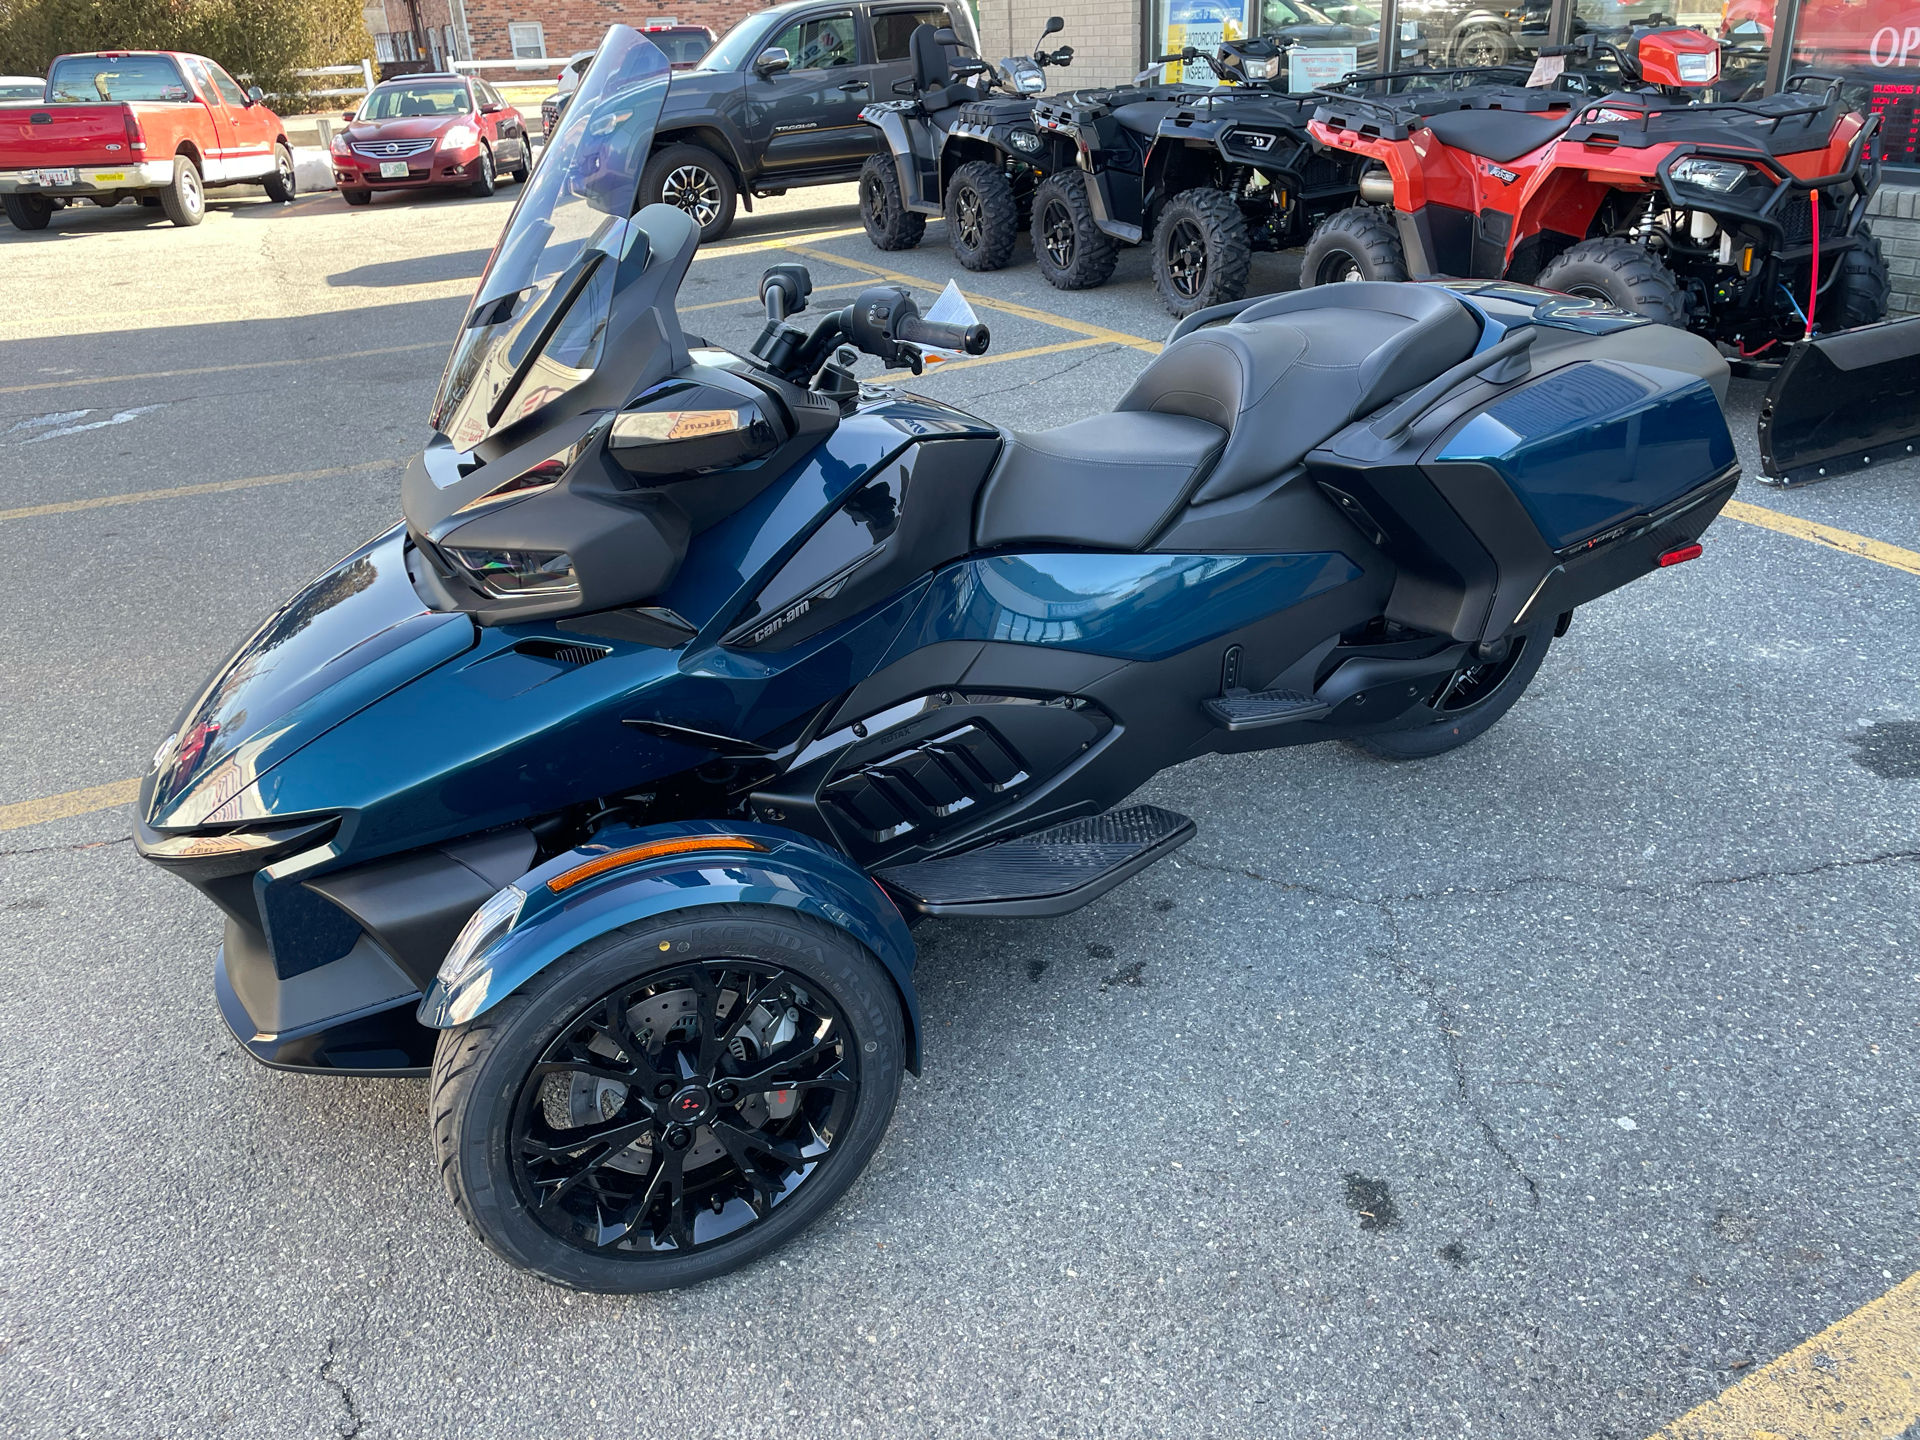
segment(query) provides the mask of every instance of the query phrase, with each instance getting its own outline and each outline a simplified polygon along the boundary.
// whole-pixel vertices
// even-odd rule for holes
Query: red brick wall
[[[512,59],[508,27],[512,23],[538,22],[543,26],[547,54],[558,63],[577,51],[595,49],[611,23],[624,23],[639,28],[652,16],[671,16],[681,23],[704,25],[720,36],[741,18],[765,7],[750,0],[665,0],[652,4],[624,3],[620,0],[463,0],[475,59]],[[509,72],[489,71],[489,78],[500,84]]]

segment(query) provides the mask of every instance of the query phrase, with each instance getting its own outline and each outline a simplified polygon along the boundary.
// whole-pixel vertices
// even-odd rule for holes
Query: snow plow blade
[[[1851,473],[1879,463],[1920,454],[1920,340],[1920,315],[1866,326],[1794,344],[1772,380],[1760,411],[1759,430],[1763,481],[1788,486]]]

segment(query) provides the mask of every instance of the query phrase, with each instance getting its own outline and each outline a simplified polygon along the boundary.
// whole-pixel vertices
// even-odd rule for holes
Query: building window
[[[1882,116],[1878,143],[1886,164],[1909,172],[1896,178],[1911,183],[1913,167],[1920,167],[1920,9],[1910,0],[1840,0],[1836,3],[1801,3],[1794,31],[1793,70],[1843,76],[1850,83],[1842,93],[1857,108]],[[1770,34],[1772,16],[1764,16]],[[1801,82],[1818,91],[1817,84]]]
[[[542,59],[547,57],[543,29],[539,23],[528,22],[509,24],[509,37],[514,59]]]

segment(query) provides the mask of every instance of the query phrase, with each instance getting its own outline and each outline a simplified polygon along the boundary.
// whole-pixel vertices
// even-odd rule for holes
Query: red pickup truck
[[[262,185],[275,202],[292,201],[296,187],[293,156],[280,119],[264,105],[261,90],[244,91],[221,67],[202,57],[174,52],[108,51],[57,56],[49,71],[44,105],[0,108],[0,203],[14,228],[43,230],[56,208],[83,198],[107,208],[132,195],[145,204],[158,204],[175,225],[196,226],[204,216],[206,188],[241,183]]]

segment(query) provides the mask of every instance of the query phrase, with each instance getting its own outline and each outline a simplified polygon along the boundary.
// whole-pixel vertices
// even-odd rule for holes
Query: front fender
[[[837,926],[874,952],[895,982],[907,1020],[907,1068],[919,1072],[920,1018],[912,977],[916,950],[899,911],[874,880],[839,853],[806,836],[776,826],[692,821],[601,832],[592,845],[570,851],[533,870],[516,884],[527,896],[513,925],[489,944],[453,985],[437,976],[418,1006],[418,1021],[431,1029],[449,1029],[478,1017],[556,960],[595,937],[628,924],[684,910],[728,903],[759,904],[795,909]],[[545,882],[599,855],[652,841],[704,835],[746,837],[767,847],[765,851],[692,852],[614,870],[556,896]]]

